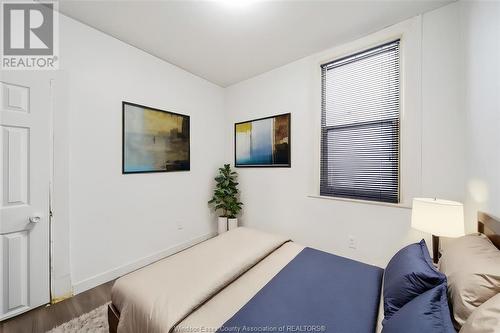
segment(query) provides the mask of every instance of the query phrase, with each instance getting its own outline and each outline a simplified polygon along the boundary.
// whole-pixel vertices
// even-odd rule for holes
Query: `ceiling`
[[[222,0],[218,1],[59,1],[59,11],[71,17],[223,87],[231,85],[306,56],[365,35],[424,12],[437,8],[452,1],[398,0],[386,1],[295,1]]]

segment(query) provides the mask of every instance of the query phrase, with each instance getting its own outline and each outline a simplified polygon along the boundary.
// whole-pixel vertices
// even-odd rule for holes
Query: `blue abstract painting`
[[[245,122],[235,124],[235,166],[290,166],[290,114],[281,115]]]

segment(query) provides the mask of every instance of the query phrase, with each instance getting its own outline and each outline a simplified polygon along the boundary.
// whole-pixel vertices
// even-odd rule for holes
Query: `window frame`
[[[308,123],[308,134],[305,138],[313,147],[304,161],[310,169],[305,186],[304,195],[312,201],[322,201],[328,209],[350,209],[353,214],[359,210],[375,212],[397,209],[404,215],[406,210],[411,209],[412,198],[424,196],[428,181],[424,181],[423,175],[428,171],[423,168],[424,151],[422,147],[424,143],[423,131],[424,113],[422,109],[423,105],[422,68],[422,17],[418,16],[390,26],[352,41],[335,46],[302,60],[308,76],[307,84],[311,86],[307,91],[309,98],[305,105],[307,109],[307,119],[302,120]],[[400,39],[401,84],[400,145],[400,203],[396,204],[347,198],[320,196],[321,106],[321,65],[338,58],[396,39]]]
[[[420,194],[422,186],[422,157],[421,146],[422,142],[421,133],[422,120],[421,103],[421,75],[420,42],[421,34],[419,18],[414,18],[351,42],[333,48],[318,54],[313,62],[315,87],[314,93],[315,117],[314,128],[316,147],[313,154],[315,167],[314,178],[314,183],[311,183],[309,198],[324,199],[332,201],[347,202],[402,208],[411,208],[411,198]],[[399,39],[400,85],[399,128],[398,203],[372,200],[370,197],[365,199],[340,196],[321,195],[321,181],[322,133],[322,92],[323,86],[322,65],[330,63],[395,41]],[[405,80],[411,78],[409,82]]]
[[[378,203],[384,203],[398,205],[401,203],[401,129],[402,89],[403,83],[401,79],[402,75],[401,50],[401,38],[396,38],[373,46],[352,52],[323,63],[320,65],[321,77],[321,108],[320,145],[319,166],[320,170],[319,181],[319,188],[320,196],[348,199],[363,201],[372,201]],[[393,119],[389,119],[361,122],[339,126],[327,126],[324,124],[325,96],[326,75],[324,75],[325,68],[336,62],[340,62],[351,59],[347,64],[352,63],[369,58],[374,55],[365,54],[395,43],[397,42],[398,52],[398,63],[399,71],[398,75],[399,85],[398,90],[399,94],[398,117]],[[329,162],[325,155],[328,150],[328,142],[326,139],[327,133],[336,129],[352,128],[356,128],[377,124],[391,123],[397,121],[397,154],[398,158],[396,168],[397,175],[396,176],[397,182],[396,201],[384,200],[383,199],[377,200],[376,195],[371,196],[368,189],[362,191],[360,195],[349,194],[348,191],[356,191],[351,188],[338,188],[327,184],[323,184],[323,180],[327,178]],[[322,194],[326,192],[332,193],[337,192],[336,194]],[[343,195],[341,193],[343,190],[347,193]],[[345,65],[341,64],[338,66],[334,66],[334,68]]]

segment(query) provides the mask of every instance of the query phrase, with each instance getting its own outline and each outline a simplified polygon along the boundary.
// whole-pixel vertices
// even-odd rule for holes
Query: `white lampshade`
[[[439,199],[425,198],[413,198],[413,204],[411,224],[412,228],[438,236],[449,237],[458,237],[464,235],[464,222],[463,203]]]

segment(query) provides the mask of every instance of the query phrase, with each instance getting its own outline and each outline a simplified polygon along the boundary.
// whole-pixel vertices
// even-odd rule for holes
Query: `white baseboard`
[[[77,282],[73,285],[73,292],[75,295],[112,280],[138,269],[183,250],[215,236],[215,231],[192,239],[186,242],[174,246],[151,255],[132,262],[107,271],[81,281]]]

